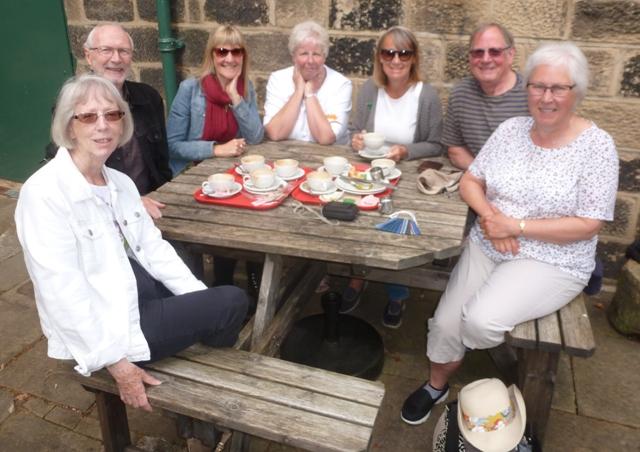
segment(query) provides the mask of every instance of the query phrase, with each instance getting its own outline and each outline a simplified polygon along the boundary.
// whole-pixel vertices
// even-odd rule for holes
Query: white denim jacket
[[[75,359],[77,371],[86,376],[125,357],[131,362],[150,359],[150,351],[140,327],[136,281],[121,238],[114,223],[112,210],[95,196],[89,184],[76,167],[67,149],[61,147],[54,159],[30,177],[22,187],[15,214],[17,232],[29,274],[33,282],[37,307],[43,331],[48,340],[48,356],[59,359]],[[205,285],[194,277],[169,243],[165,241],[142,205],[137,189],[129,177],[105,166],[103,172],[109,188],[116,220],[135,258],[151,275],[176,295],[204,289]]]

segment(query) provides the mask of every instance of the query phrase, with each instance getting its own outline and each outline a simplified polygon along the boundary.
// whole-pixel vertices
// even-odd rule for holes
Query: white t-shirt
[[[352,85],[351,81],[331,68],[324,66],[326,70],[326,77],[316,96],[336,137],[336,144],[348,144],[348,119],[351,108],[351,101]],[[282,108],[294,93],[295,89],[293,78],[294,66],[273,72],[270,76],[267,84],[263,123],[267,125],[271,120]],[[307,121],[305,103],[302,102],[298,118],[288,138],[307,142],[315,141],[311,135]]]
[[[401,144],[405,145],[413,143],[415,135],[418,114],[419,100],[423,85],[421,81],[410,87],[400,98],[396,99],[389,96],[384,88],[379,88],[376,105],[374,128],[375,131],[384,135],[386,143]]]
[[[469,168],[470,173],[485,182],[487,199],[507,216],[525,219],[559,218],[572,216],[611,221],[613,217],[618,181],[618,158],[614,142],[610,135],[593,124],[570,143],[560,148],[543,148],[534,144],[529,134],[534,120],[529,117],[516,117],[503,122],[490,137]],[[522,237],[519,238],[519,252],[514,256],[496,251],[489,240],[485,239],[477,221],[470,233],[470,239],[479,244],[486,255],[496,263],[513,259],[530,258],[556,266],[587,283],[594,266],[597,236],[587,240],[581,240],[561,245]]]

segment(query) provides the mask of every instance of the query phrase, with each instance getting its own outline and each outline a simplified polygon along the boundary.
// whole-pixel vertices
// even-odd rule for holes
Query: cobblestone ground
[[[78,385],[61,376],[58,362],[46,357],[46,342],[41,332],[30,283],[16,236],[13,218],[18,186],[0,179],[0,326],[0,451],[102,451],[101,436],[93,398]],[[608,325],[603,311],[612,293],[606,293],[588,300],[589,310],[596,337],[597,350],[594,356],[588,359],[562,357],[544,451],[639,451],[640,434],[640,343],[619,336]],[[385,365],[381,379],[386,384],[387,392],[372,441],[372,451],[430,451],[432,431],[441,410],[439,406],[426,424],[411,428],[399,420],[399,411],[404,397],[427,378],[427,361],[424,355],[425,337],[425,321],[437,303],[438,293],[414,291],[409,302],[402,327],[396,331],[381,327],[380,318],[385,302],[380,285],[371,284],[355,314],[369,320],[383,335],[386,351]],[[149,414],[131,410],[129,416],[134,443],[143,451],[186,451],[185,442],[177,436],[173,419],[159,410]],[[454,390],[474,379],[498,375],[485,352],[472,352],[453,382]],[[263,441],[253,441],[252,451],[285,451],[285,447]],[[318,310],[319,303],[312,301],[308,311]]]

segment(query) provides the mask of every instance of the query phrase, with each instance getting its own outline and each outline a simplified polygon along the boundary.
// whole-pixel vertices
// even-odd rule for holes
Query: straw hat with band
[[[526,421],[526,413],[524,401],[520,391],[514,384],[508,388],[498,378],[478,380],[465,386],[459,393],[458,406],[458,423],[460,431],[465,439],[475,447],[485,452],[505,452],[514,448],[520,441],[524,433]]]

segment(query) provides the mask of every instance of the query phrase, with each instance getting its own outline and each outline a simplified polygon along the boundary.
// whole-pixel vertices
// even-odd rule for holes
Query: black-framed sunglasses
[[[230,52],[232,56],[238,58],[236,57],[244,56],[245,50],[244,48],[235,48],[231,49],[222,47],[218,48],[215,48],[214,53],[215,51],[216,56],[222,58],[226,57]]]
[[[88,113],[81,113],[73,115],[73,119],[75,119],[82,123],[87,124],[92,124],[96,122],[100,116],[104,117],[106,121],[111,122],[116,122],[120,120],[125,116],[125,112],[120,110],[114,110],[101,113],[92,112]]]
[[[502,56],[505,51],[511,48],[511,45],[503,48],[490,48],[486,49],[482,48],[472,49],[468,52],[472,58],[478,59],[484,57],[485,51],[492,58],[496,58]]]
[[[380,54],[381,58],[385,61],[392,61],[395,57],[397,55],[401,61],[406,61],[410,60],[413,55],[415,54],[414,50],[406,49],[399,50],[389,49],[381,49]]]

